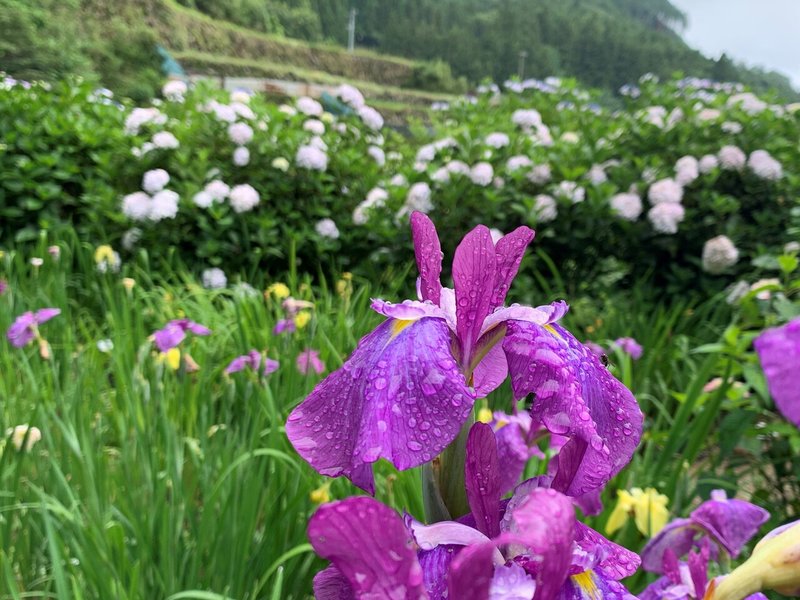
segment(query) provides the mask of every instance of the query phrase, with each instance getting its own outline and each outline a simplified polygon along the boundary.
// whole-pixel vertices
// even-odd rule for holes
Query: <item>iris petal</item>
[[[754,340],[754,346],[759,357],[767,382],[769,390],[775,401],[776,405],[783,416],[795,425],[800,427],[800,387],[797,382],[797,366],[800,362],[800,319],[796,319],[781,327],[768,329]]]
[[[498,458],[498,451],[494,433],[489,425],[482,423],[476,423],[471,428],[468,437],[466,449],[465,475],[466,491],[470,509],[476,521],[476,525],[479,530],[490,538],[496,537],[500,532],[498,517],[500,494],[500,466]]]
[[[428,599],[423,583],[423,574],[409,535],[401,518],[391,509],[368,497],[355,497],[321,506],[309,521],[308,537],[317,554],[330,561],[339,570],[351,587],[355,597],[380,598],[395,600]]]
[[[502,345],[507,357],[515,399],[535,394],[531,412],[534,428],[542,425],[552,433],[570,438],[557,455],[558,468],[552,487],[574,498],[600,488],[629,462],[639,442],[642,426],[642,414],[632,393],[611,375],[599,359],[559,325],[542,326],[527,322],[507,321],[508,330]]]
[[[335,567],[331,566],[321,571],[314,577],[313,586],[315,600],[355,600],[355,596],[351,587],[344,575]]]
[[[535,232],[528,227],[522,226],[502,237],[495,246],[495,260],[496,266],[493,291],[490,305],[490,309],[503,305],[510,286],[517,273],[527,247],[534,238]]]
[[[434,224],[427,215],[415,211],[410,218],[416,260],[420,276],[419,281],[421,300],[429,300],[438,305],[440,301],[441,286],[440,279],[442,268],[442,254],[440,242]]]
[[[636,600],[635,596],[630,593],[622,584],[615,580],[602,575],[594,571],[586,571],[586,572],[571,576],[563,585],[556,596],[556,600]]]
[[[401,470],[417,466],[432,459],[454,439],[471,412],[475,394],[467,387],[450,350],[450,331],[444,319],[424,318],[414,322],[388,320],[362,339],[352,355],[341,368],[325,378],[290,415],[286,424],[287,435],[299,454],[324,476],[345,475],[363,489],[373,492],[373,481],[369,465],[383,456]]]
[[[760,507],[745,501],[736,499],[728,499],[721,490],[712,491],[712,499],[704,502],[689,515],[692,521],[710,533],[713,540],[721,544],[733,558],[737,557],[746,543],[757,533],[759,529],[769,518],[769,512]]]
[[[463,365],[469,364],[485,318],[489,313],[493,292],[495,273],[495,252],[489,229],[480,224],[465,236],[454,253],[452,273],[455,286],[457,325],[457,335],[461,346]]]

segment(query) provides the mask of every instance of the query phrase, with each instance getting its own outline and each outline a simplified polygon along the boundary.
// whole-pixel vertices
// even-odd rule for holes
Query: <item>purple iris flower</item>
[[[232,360],[226,368],[224,372],[228,374],[239,372],[247,368],[257,371],[261,365],[263,359],[263,365],[262,374],[265,376],[275,372],[279,366],[278,361],[266,357],[262,357],[262,354],[256,350],[251,351]]]
[[[622,337],[614,341],[613,346],[620,348],[623,352],[627,354],[634,360],[638,360],[643,355],[643,348],[634,338],[628,337]]]
[[[187,319],[170,320],[164,328],[154,332],[155,344],[161,352],[165,352],[179,345],[186,338],[186,331],[190,331],[196,335],[206,336],[211,334],[211,330],[202,325]]]
[[[754,346],[759,357],[767,382],[769,390],[775,401],[776,406],[784,417],[796,426],[800,427],[800,387],[797,383],[796,376],[797,367],[800,363],[800,317],[781,327],[772,328],[765,331],[754,340]]]
[[[293,318],[287,318],[278,320],[273,330],[273,334],[278,335],[285,333],[292,333],[296,330],[296,326]]]
[[[7,337],[9,341],[14,347],[19,348],[23,347],[30,343],[36,336],[38,326],[60,314],[62,310],[55,308],[44,308],[33,312],[29,311],[24,313],[17,318],[7,331]]]
[[[452,270],[454,289],[441,286],[442,251],[435,227],[427,216],[416,211],[410,218],[418,269],[418,301],[407,300],[399,304],[374,299],[371,307],[388,319],[362,339],[342,368],[332,373],[290,414],[285,429],[297,452],[324,476],[344,475],[364,490],[374,491],[371,464],[384,457],[401,471],[431,461],[453,441],[470,416],[475,398],[486,396],[510,376],[515,399],[532,395],[532,427],[569,438],[557,457],[558,470],[553,487],[573,497],[600,488],[630,460],[641,435],[642,415],[631,392],[612,376],[599,360],[567,331],[555,323],[568,310],[564,301],[536,308],[518,305],[504,306],[505,297],[534,232],[523,226],[493,243],[489,229],[481,224],[467,234],[455,251]]]
[[[310,349],[306,349],[299,354],[296,360],[296,364],[298,369],[301,374],[305,375],[312,370],[318,374],[322,374],[326,369],[325,363],[321,359],[317,350]]]
[[[677,556],[683,556],[705,539],[714,543],[711,547],[712,557],[717,555],[721,549],[734,558],[738,556],[745,544],[757,533],[759,529],[769,518],[769,512],[751,503],[736,499],[728,499],[724,490],[714,490],[711,495],[711,499],[703,503],[694,510],[687,519],[675,519],[650,540],[641,553],[642,565],[645,570],[657,573],[663,573],[665,553],[669,550]]]
[[[474,424],[467,441],[466,482],[471,513],[457,521],[446,521],[427,526],[396,514],[393,510],[368,497],[355,497],[323,506],[312,516],[307,533],[317,553],[333,563],[314,578],[314,590],[316,599],[339,600],[358,598],[399,598],[481,600],[492,599],[565,600],[609,597],[634,600],[619,580],[634,573],[640,561],[637,555],[611,542],[576,520],[572,501],[555,490],[520,486],[509,501],[500,501],[500,468],[494,435],[488,424]]]
[[[705,538],[700,545],[698,551],[690,551],[685,562],[679,560],[674,550],[668,548],[664,554],[662,571],[664,575],[646,588],[639,596],[639,600],[700,600],[704,598],[712,581],[708,577],[708,568],[712,550],[709,541]],[[745,600],[766,600],[766,596],[760,593],[749,595]],[[712,583],[717,583],[723,578],[718,578]]]

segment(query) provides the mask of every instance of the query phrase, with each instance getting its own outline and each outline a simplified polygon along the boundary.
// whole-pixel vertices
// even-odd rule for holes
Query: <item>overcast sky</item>
[[[715,58],[724,51],[730,56],[751,66],[761,66],[784,73],[791,78],[795,87],[800,89],[800,0],[672,0],[672,3],[688,15],[689,23],[683,37],[690,45]]]

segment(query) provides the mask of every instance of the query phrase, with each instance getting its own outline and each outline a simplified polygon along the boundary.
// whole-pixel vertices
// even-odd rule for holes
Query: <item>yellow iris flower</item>
[[[648,488],[644,490],[640,488],[634,488],[629,491],[623,490],[618,490],[618,501],[606,525],[606,533],[610,535],[622,528],[632,515],[637,528],[643,535],[651,537],[657,534],[667,523],[669,519],[669,512],[667,508],[668,498],[653,488]]]

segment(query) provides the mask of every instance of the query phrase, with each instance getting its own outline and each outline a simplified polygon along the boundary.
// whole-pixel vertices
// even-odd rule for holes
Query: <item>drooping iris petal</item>
[[[440,242],[433,222],[423,213],[415,211],[410,218],[416,260],[420,276],[420,291],[422,300],[429,300],[438,305],[440,301],[441,285],[440,279],[442,268],[442,252]]]
[[[575,514],[571,501],[565,496],[551,489],[537,488],[529,492],[522,503],[514,509],[510,519],[507,523],[508,530],[525,543],[525,555],[530,557],[528,564],[536,567],[536,589],[535,600],[549,600],[555,596],[568,574],[572,558],[572,547],[575,536]]]
[[[495,260],[496,266],[494,282],[494,287],[490,304],[490,310],[503,305],[510,286],[517,273],[527,247],[534,238],[535,232],[527,227],[521,226],[499,240],[495,247]]]
[[[733,558],[737,557],[746,543],[757,533],[759,529],[769,518],[769,512],[760,507],[745,501],[736,499],[728,499],[723,490],[716,490],[712,492],[711,499],[703,503],[691,513],[690,517],[693,522],[706,530],[711,536],[713,540],[722,545]]]
[[[636,596],[632,595],[622,584],[612,578],[606,577],[594,571],[586,571],[579,574],[570,576],[555,596],[556,600],[636,600]]]
[[[308,537],[317,554],[330,561],[343,575],[358,598],[381,598],[402,600],[427,599],[423,581],[422,571],[412,544],[412,540],[401,519],[393,510],[368,497],[355,497],[321,506],[311,518],[308,527]]]
[[[682,556],[688,553],[694,545],[694,540],[701,530],[691,519],[675,519],[669,523],[655,536],[647,543],[641,554],[643,569],[650,572],[663,573],[664,555],[670,548],[677,556]]]
[[[478,397],[485,397],[501,385],[508,375],[508,368],[506,358],[501,344],[495,342],[491,348],[478,363],[473,370],[473,386]],[[497,332],[501,337],[506,329],[496,328],[501,330]],[[483,336],[486,338],[492,336]]]
[[[489,229],[480,224],[467,234],[456,249],[453,260],[452,274],[454,282],[456,301],[457,333],[462,353],[461,361],[466,367],[472,356],[472,352],[480,334],[484,320],[490,311],[496,267],[494,247]]]
[[[800,386],[797,382],[797,367],[800,363],[800,317],[781,327],[766,330],[754,340],[754,346],[759,357],[767,381],[768,387],[778,409],[785,418],[796,426],[800,427]]]
[[[355,600],[355,595],[350,585],[344,575],[335,566],[331,566],[317,573],[313,580],[314,600]]]
[[[501,533],[498,518],[500,495],[500,483],[499,478],[500,466],[495,435],[489,425],[482,423],[475,423],[470,430],[467,441],[466,451],[465,472],[466,493],[470,509],[475,518],[477,529],[492,539]]]
[[[453,521],[443,521],[427,525],[419,522],[408,516],[405,519],[406,527],[411,533],[419,548],[427,551],[443,546],[468,546],[485,543],[491,540],[476,528],[466,524]],[[503,560],[502,554],[497,550],[491,558],[497,563],[502,564]]]
[[[453,440],[471,411],[474,397],[450,352],[450,332],[444,319],[424,318],[415,322],[388,320],[361,340],[357,348],[342,368],[327,376],[290,415],[286,424],[287,435],[299,454],[324,476],[345,475],[363,489],[373,492],[373,481],[369,465],[383,456],[401,470],[417,466],[432,459]]]
[[[495,570],[495,565],[492,560],[492,556],[498,551],[493,542],[488,542],[483,544],[478,544],[465,548],[453,559],[448,576],[448,582],[449,598],[463,600],[487,600],[489,594]]]
[[[627,464],[635,451],[641,435],[642,415],[635,398],[625,386],[611,375],[600,360],[563,328],[555,324],[544,327],[529,322],[510,321],[506,324],[508,331],[502,345],[507,357],[515,399],[535,394],[531,412],[534,427],[541,425],[552,433],[570,438],[558,454],[558,469],[552,487],[571,496],[579,496],[601,487]]]
[[[576,546],[579,551],[573,559],[573,567],[578,564],[585,570],[591,570],[603,577],[615,580],[619,580],[634,574],[638,568],[641,562],[639,555],[608,540],[598,532],[578,521],[576,525]]]
[[[175,323],[168,323],[165,327],[159,330],[154,333],[155,344],[161,352],[165,352],[177,346],[185,339],[186,335],[185,330]]]
[[[568,310],[568,305],[562,301],[558,301],[548,305],[534,307],[516,304],[506,307],[498,308],[488,315],[484,321],[481,330],[482,334],[490,330],[499,324],[509,320],[524,321],[534,323],[540,325],[545,325],[553,323],[560,319]]]

